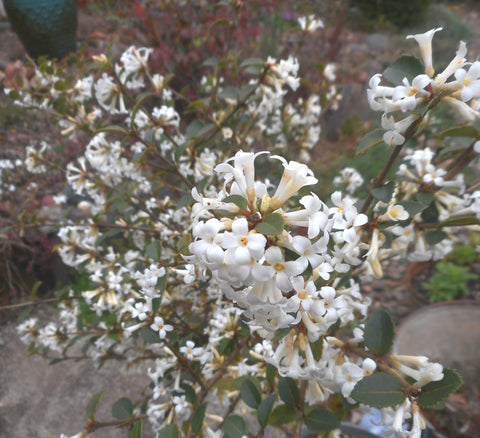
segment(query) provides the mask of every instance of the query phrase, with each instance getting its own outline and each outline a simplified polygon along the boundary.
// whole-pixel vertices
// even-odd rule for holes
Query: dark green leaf
[[[261,223],[256,226],[256,230],[260,233],[267,235],[277,235],[282,233],[284,229],[284,220],[283,216],[279,213],[271,213],[266,215],[263,219]]]
[[[403,85],[403,78],[407,77],[411,83],[414,77],[418,76],[420,74],[424,74],[424,68],[422,64],[419,59],[413,56],[408,55],[404,55],[397,59],[394,63],[384,71],[383,76],[389,82],[394,85]]]
[[[122,420],[131,416],[134,409],[134,405],[130,399],[126,397],[122,397],[113,404],[112,409],[112,415],[116,418]]]
[[[245,379],[241,385],[241,391],[240,389],[242,399],[247,405],[253,409],[257,409],[261,401],[261,396],[260,392],[254,382],[250,379]]]
[[[267,426],[274,404],[278,395],[273,394],[263,400],[262,400],[258,407],[257,418],[261,427],[264,428]]]
[[[424,222],[429,223],[437,223],[438,221],[439,213],[435,203],[432,202],[427,208],[422,211],[421,216]]]
[[[434,192],[418,192],[416,195],[416,199],[420,202],[424,204],[426,206],[430,205],[434,198]]]
[[[229,26],[230,23],[228,19],[226,18],[220,18],[212,24],[212,27],[216,26],[225,25]]]
[[[341,425],[338,420],[333,413],[325,409],[319,408],[313,408],[305,417],[304,422],[307,427],[311,430],[318,432],[324,432],[336,429]]]
[[[474,216],[456,216],[458,217],[453,217],[441,222],[442,227],[443,226],[456,226],[475,225],[479,225],[480,223],[479,219],[478,219]]]
[[[194,120],[187,126],[185,134],[187,138],[193,138],[198,136],[198,132],[203,128],[205,124],[200,120],[196,119],[197,120]]]
[[[243,196],[239,195],[230,195],[222,200],[222,202],[228,203],[232,203],[238,206],[243,211],[247,209],[248,205],[247,201]]]
[[[155,261],[159,261],[161,257],[162,251],[162,246],[161,241],[154,241],[148,245],[146,249],[147,255]]]
[[[283,404],[276,407],[271,414],[270,419],[270,424],[277,426],[295,421],[299,418],[299,412],[295,409],[288,405]]]
[[[462,377],[455,371],[448,368],[443,369],[444,376],[442,380],[434,382],[430,382],[421,389],[421,393],[418,399],[418,405],[423,408],[427,407],[431,407],[446,399],[449,395],[458,390],[463,383]]]
[[[240,64],[241,67],[245,67],[253,65],[259,65],[263,66],[264,64],[264,60],[261,58],[249,58],[245,60]]]
[[[172,424],[165,427],[161,430],[158,433],[157,437],[160,438],[180,438],[180,433],[177,425],[173,424]]]
[[[158,343],[162,342],[162,341],[159,336],[158,332],[153,331],[150,327],[145,327],[140,330],[140,337],[146,342],[150,344]]]
[[[411,217],[414,216],[422,211],[427,207],[424,203],[416,201],[402,201],[398,203],[400,204],[399,205],[403,206],[406,211],[408,212]]]
[[[472,125],[461,125],[463,126],[458,126],[447,129],[441,132],[438,136],[439,139],[443,139],[443,138],[448,136],[453,137],[466,137],[476,139],[480,137],[480,131]]]
[[[322,335],[318,340],[313,343],[310,344],[313,355],[315,360],[320,360],[322,356],[323,352],[324,337]]]
[[[278,382],[278,392],[281,399],[284,402],[288,405],[296,405],[299,403],[300,397],[298,386],[296,381],[290,378],[286,377],[281,377]]]
[[[230,438],[241,438],[248,434],[247,426],[243,418],[237,415],[233,415],[227,418],[226,418],[223,425],[223,429],[226,437],[227,436]]]
[[[381,129],[377,129],[372,131],[365,135],[359,143],[357,147],[356,155],[357,157],[363,154],[374,147],[384,143],[383,136],[385,131]]]
[[[221,98],[229,100],[237,101],[239,94],[239,92],[237,88],[232,86],[225,86],[217,95]]]
[[[191,423],[191,427],[193,434],[198,435],[199,435],[202,428],[203,423],[208,403],[209,402],[203,402],[195,411],[195,412],[192,417]]]
[[[371,351],[377,355],[382,355],[390,351],[393,343],[394,333],[394,326],[393,321],[389,313],[379,308],[368,320],[365,328],[364,337],[366,344]]]
[[[134,426],[130,432],[128,438],[143,438],[143,420],[139,420]]]
[[[267,364],[266,369],[266,377],[267,381],[270,385],[272,388],[274,385],[274,383],[277,369],[271,364]]]
[[[371,190],[372,195],[377,199],[385,203],[387,203],[392,199],[393,191],[394,193],[395,183],[391,181],[384,185],[385,186],[375,188]]]
[[[86,410],[88,419],[94,419],[96,412],[101,401],[106,391],[106,389],[95,394],[89,401]]]
[[[401,384],[392,376],[382,373],[376,373],[369,376],[365,377],[357,383],[350,396],[356,401],[373,407],[381,408],[398,405],[405,400],[405,396]]]
[[[197,396],[196,397],[196,393],[193,387],[190,385],[186,383],[182,383],[181,382],[180,387],[184,390],[186,399],[190,404],[195,404]]]
[[[438,230],[433,230],[426,233],[425,234],[425,239],[428,244],[433,246],[434,245],[440,242],[445,239],[448,235],[444,231]]]

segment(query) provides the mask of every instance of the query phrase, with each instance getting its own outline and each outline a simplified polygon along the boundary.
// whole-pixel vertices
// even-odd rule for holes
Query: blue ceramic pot
[[[77,7],[76,0],[3,0],[5,10],[12,27],[21,40],[28,54],[35,59],[41,56],[60,59],[76,49],[77,19]]]

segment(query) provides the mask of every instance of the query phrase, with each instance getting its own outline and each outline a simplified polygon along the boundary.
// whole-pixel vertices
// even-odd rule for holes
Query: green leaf
[[[216,66],[218,63],[218,58],[216,57],[210,57],[203,61],[202,65],[205,66]]]
[[[315,431],[320,433],[336,429],[341,425],[338,420],[333,413],[325,409],[319,408],[314,408],[305,416],[304,423],[308,429]]]
[[[322,334],[318,340],[313,343],[310,344],[311,349],[315,360],[320,360],[323,354],[323,352],[324,336]]]
[[[436,405],[447,398],[451,394],[460,388],[463,383],[462,377],[455,371],[448,368],[443,369],[444,376],[442,380],[434,382],[430,382],[421,389],[421,393],[417,401],[419,406],[424,408]]]
[[[284,402],[288,405],[296,405],[299,403],[300,397],[298,386],[296,382],[291,378],[285,377],[281,377],[278,382],[278,392],[281,399]]]
[[[398,405],[405,400],[405,396],[401,384],[392,376],[382,373],[376,373],[369,376],[365,377],[357,383],[350,396],[356,401],[373,407],[381,408]]]
[[[365,328],[364,337],[366,344],[371,351],[377,355],[382,355],[390,351],[393,343],[394,333],[394,323],[389,313],[382,309],[378,309],[368,320]]]
[[[177,425],[173,424],[170,424],[159,431],[157,437],[160,438],[180,438],[180,433]]]
[[[412,217],[421,212],[427,207],[424,203],[417,201],[402,201],[398,203],[398,204],[402,206],[409,213],[410,217]]]
[[[240,210],[244,211],[247,209],[248,205],[247,201],[243,196],[239,195],[230,195],[222,200],[222,202],[228,203],[232,203],[236,205],[240,208]]]
[[[426,233],[425,234],[425,239],[428,244],[433,246],[448,237],[447,233],[443,231],[439,230],[433,230]]]
[[[107,390],[104,390],[97,393],[93,396],[92,396],[87,405],[86,411],[88,419],[94,419],[96,412],[101,401],[106,391]]]
[[[245,67],[253,65],[258,65],[263,66],[264,64],[264,60],[261,58],[249,58],[245,60],[240,64],[241,67]]]
[[[203,402],[195,411],[195,412],[192,417],[191,423],[191,427],[193,434],[198,435],[199,435],[202,428],[203,423],[208,403],[209,402]]]
[[[372,195],[377,199],[385,203],[388,203],[392,198],[395,186],[395,182],[391,181],[384,185],[385,186],[375,188],[371,190]]]
[[[263,219],[261,223],[257,224],[256,229],[258,232],[267,235],[277,235],[282,233],[284,229],[284,220],[283,216],[279,213],[271,213],[266,215]]]
[[[271,387],[274,387],[275,378],[277,370],[272,364],[267,364],[266,369],[266,378]]]
[[[230,438],[241,438],[248,434],[247,426],[243,418],[237,415],[233,415],[225,419],[223,426],[224,431],[226,436]]]
[[[186,401],[188,401],[191,405],[195,404],[197,396],[195,391],[193,387],[190,385],[186,383],[181,383],[180,386],[184,391],[185,393]]]
[[[185,136],[188,138],[193,138],[198,137],[198,133],[205,125],[201,120],[195,119],[197,120],[194,120],[188,125],[186,129]]]
[[[373,148],[383,143],[384,145],[383,136],[385,131],[381,129],[377,129],[372,131],[365,135],[359,143],[357,147],[356,156],[357,157],[363,154]]]
[[[277,398],[277,394],[273,394],[261,401],[258,407],[257,418],[261,427],[264,428],[267,426],[274,404]]]
[[[445,220],[441,222],[440,226],[459,226],[472,225],[476,225],[480,224],[480,221],[474,216],[457,216]]]
[[[403,85],[403,78],[407,77],[411,83],[413,78],[420,74],[424,74],[424,68],[422,64],[419,59],[413,56],[409,55],[402,56],[392,63],[392,65],[386,69],[383,73],[383,77],[393,85]]]
[[[133,412],[134,408],[132,401],[126,397],[122,397],[113,404],[112,409],[112,414],[115,418],[123,420],[131,416]]]
[[[225,86],[218,94],[219,97],[224,99],[236,101],[238,100],[239,92],[237,88],[233,86]]]
[[[140,337],[147,343],[152,344],[157,343],[161,343],[162,341],[160,338],[158,333],[154,331],[149,327],[143,327],[140,331]]]
[[[476,139],[480,137],[480,131],[475,127],[471,125],[463,125],[449,128],[441,132],[438,136],[439,139],[442,139],[448,136],[453,137],[466,137]]]
[[[143,419],[136,423],[130,432],[128,436],[128,438],[143,438]]]
[[[253,409],[257,409],[261,401],[261,396],[260,392],[254,382],[250,379],[246,379],[242,382],[240,391],[242,399],[247,405]]]
[[[299,413],[296,409],[292,409],[292,406],[283,404],[276,407],[271,414],[270,419],[270,424],[275,426],[279,426],[295,421],[299,418]]]
[[[417,192],[416,197],[417,200],[422,203],[426,206],[431,205],[429,204],[433,201],[435,193],[433,192],[423,192],[419,191],[421,192]]]
[[[230,24],[229,20],[226,18],[220,18],[211,25],[211,27],[223,25],[225,25],[229,26]]]
[[[154,241],[148,245],[146,249],[147,255],[155,261],[159,261],[161,257],[162,251],[162,246],[161,241]]]

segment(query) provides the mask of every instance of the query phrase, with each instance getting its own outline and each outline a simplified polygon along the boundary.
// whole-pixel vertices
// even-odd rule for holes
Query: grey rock
[[[438,362],[447,367],[456,369],[464,378],[466,387],[476,387],[480,389],[480,338],[480,305],[473,301],[458,301],[428,306],[411,314],[399,327],[393,350],[396,354],[419,355],[426,356],[434,362]]]
[[[1,334],[5,342],[1,349],[0,360],[0,438],[59,438],[61,433],[71,436],[83,430],[87,422],[86,409],[88,402],[93,395],[105,389],[107,390],[99,408],[97,417],[98,421],[112,421],[111,406],[122,396],[130,397],[134,402],[139,399],[141,392],[151,380],[145,375],[123,373],[117,363],[108,365],[98,371],[90,360],[75,362],[70,360],[53,365],[49,365],[47,360],[39,356],[27,356],[27,346],[20,341],[16,332],[16,323],[12,322],[0,328]],[[124,429],[103,428],[95,432],[95,438],[128,437],[128,431]],[[47,321],[53,316],[53,312],[37,309],[35,316],[40,316]]]

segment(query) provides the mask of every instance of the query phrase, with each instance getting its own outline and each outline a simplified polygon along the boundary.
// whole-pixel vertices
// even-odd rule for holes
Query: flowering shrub
[[[223,437],[264,436],[267,427],[280,427],[290,436],[300,436],[302,426],[333,437],[350,410],[380,408],[385,431],[398,437],[419,437],[425,425],[420,409],[437,405],[462,384],[457,373],[425,358],[391,354],[395,328],[387,311],[369,312],[370,298],[362,294],[362,283],[381,276],[390,259],[440,260],[451,250],[456,228],[480,224],[480,193],[475,182],[464,181],[463,170],[480,154],[477,130],[480,62],[467,63],[464,42],[447,68],[435,76],[430,44],[437,29],[413,37],[420,45],[423,62],[405,56],[371,80],[368,95],[372,109],[383,112],[382,126],[359,142],[359,154],[384,142],[391,146],[391,156],[371,185],[350,167],[333,180],[337,187],[328,199],[320,200],[315,193],[316,178],[307,163],[320,134],[321,101],[327,96],[289,97],[300,85],[298,60],[292,55],[285,59],[249,59],[236,63],[210,59],[204,64],[209,70],[202,82],[201,97],[193,102],[169,84],[171,79],[149,70],[150,49],[131,47],[115,62],[98,55],[87,76],[76,79],[58,73],[54,64],[46,63],[37,69],[38,87],[8,91],[18,104],[56,112],[64,135],[75,136],[82,130],[92,134],[83,154],[66,166],[66,180],[78,197],[84,215],[76,221],[66,219],[57,224],[62,261],[89,278],[81,290],[67,288],[59,298],[59,320],[42,327],[34,317],[23,322],[17,330],[31,351],[65,360],[76,343],[83,340],[82,354],[99,366],[110,360],[121,360],[127,369],[140,368],[151,378],[150,388],[135,401],[121,397],[112,408],[119,422],[107,423],[129,428],[131,437],[142,436],[143,420],[148,420],[158,437],[183,436]],[[43,148],[28,151],[28,169],[40,175],[48,169]],[[106,424],[96,419],[97,393],[87,407],[88,423],[79,436],[87,436]],[[454,112],[448,127],[432,136],[437,109],[447,104]],[[315,33],[314,16],[298,23]],[[356,199],[355,192],[365,185],[369,191],[366,199]],[[470,139],[447,147],[445,138]],[[241,67],[246,80],[230,71]],[[388,173],[399,160],[398,172]]]

